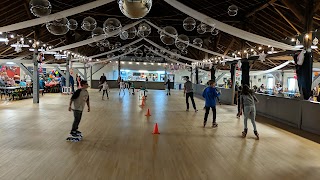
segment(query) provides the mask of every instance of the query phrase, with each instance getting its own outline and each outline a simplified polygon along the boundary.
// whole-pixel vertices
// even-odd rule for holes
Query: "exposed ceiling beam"
[[[295,1],[297,0],[282,0],[282,1],[292,12],[299,20],[299,21],[304,22],[304,15],[303,17],[304,13],[302,12],[304,12],[301,8],[297,6],[299,4]]]
[[[315,8],[313,13],[316,13],[320,7],[320,1],[319,0],[315,3],[314,8]]]
[[[271,4],[277,1],[278,0],[268,0],[270,1],[266,3],[254,10],[246,15],[246,19],[247,18],[253,15],[257,12],[261,10],[262,10],[267,7]]]
[[[233,36],[232,40],[225,51],[224,52],[223,54],[225,55],[229,54],[228,53],[231,49],[235,42],[235,38]]]
[[[287,19],[276,7],[272,4],[273,7],[277,12],[290,26],[299,34],[301,34],[301,32],[290,22],[291,21]]]

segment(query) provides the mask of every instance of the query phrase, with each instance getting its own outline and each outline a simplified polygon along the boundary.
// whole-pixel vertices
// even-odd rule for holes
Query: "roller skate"
[[[66,140],[69,141],[73,142],[77,142],[81,141],[83,136],[82,136],[80,131],[72,131],[69,136]]]
[[[256,137],[257,140],[259,140],[259,133],[256,131],[254,131],[254,133]]]
[[[212,126],[212,128],[214,128],[218,127],[218,124],[217,123],[213,123]]]
[[[245,138],[247,134],[248,129],[246,127],[242,133],[242,137]]]

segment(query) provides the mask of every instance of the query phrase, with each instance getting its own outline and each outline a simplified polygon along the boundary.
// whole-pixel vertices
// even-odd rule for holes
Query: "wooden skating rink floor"
[[[138,95],[129,96],[127,91],[125,96],[119,96],[117,90],[111,90],[110,100],[101,100],[101,94],[96,90],[89,90],[91,103],[91,113],[84,112],[79,130],[84,134],[84,139],[80,142],[74,143],[65,141],[73,121],[73,114],[67,111],[70,96],[58,94],[47,94],[40,98],[40,104],[34,105],[31,99],[6,103],[1,100],[0,107],[0,180],[25,179],[39,180],[50,179],[70,179],[81,180],[86,179],[127,180],[176,180],[251,179],[258,180],[289,179],[320,179],[320,144],[304,138],[266,123],[257,122],[257,127],[261,137],[259,141],[254,139],[251,122],[248,121],[249,132],[246,139],[241,138],[241,133],[243,129],[243,119],[236,119],[236,106],[217,106],[217,120],[219,127],[213,130],[210,126],[202,128],[204,113],[203,109],[204,101],[196,98],[196,102],[199,112],[186,112],[185,99],[181,91],[173,91],[171,96],[167,97],[164,91],[150,91],[144,108],[139,107]],[[155,123],[159,124],[160,135],[151,135]],[[148,118],[144,116],[150,107],[152,116]],[[210,112],[209,119],[209,126],[212,121]]]

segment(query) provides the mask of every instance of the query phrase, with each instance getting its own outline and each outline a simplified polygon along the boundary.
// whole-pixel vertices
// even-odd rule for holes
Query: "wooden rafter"
[[[246,15],[246,19],[247,18],[253,15],[257,12],[261,10],[262,10],[267,7],[271,4],[277,1],[278,0],[270,0],[270,1],[264,4],[251,12]]]
[[[304,22],[305,19],[304,18],[303,14],[304,14],[301,8],[297,6],[299,4],[295,1],[297,0],[282,0],[282,1],[292,12],[299,20],[299,21]]]
[[[272,3],[273,8],[277,11],[277,13],[291,26],[298,34],[302,34],[301,33],[290,21],[290,20],[285,17]]]
[[[228,53],[231,49],[235,42],[236,41],[234,37],[233,37],[231,41],[226,50],[225,50],[223,54],[225,55],[229,54]]]

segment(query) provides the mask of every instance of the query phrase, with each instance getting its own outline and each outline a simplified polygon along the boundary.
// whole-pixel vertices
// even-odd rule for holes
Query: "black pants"
[[[237,100],[238,114],[239,116],[241,113],[241,109],[240,98],[240,96]]]
[[[103,90],[103,94],[102,96],[103,98],[105,94],[105,92],[108,98],[108,90]]]
[[[214,106],[215,107],[205,107],[206,113],[205,111],[204,123],[208,122],[207,121],[210,109],[211,108],[213,113],[213,124],[216,123],[216,107]]]
[[[72,130],[70,131],[77,131],[78,129],[78,127],[80,123],[82,115],[82,111],[77,110],[73,110],[74,114],[74,121],[72,126]]]
[[[187,109],[189,109],[189,100],[188,102],[189,98],[190,97],[192,104],[194,109],[196,110],[196,106],[194,100],[194,96],[193,92],[188,92],[190,93],[186,93],[186,99]]]

